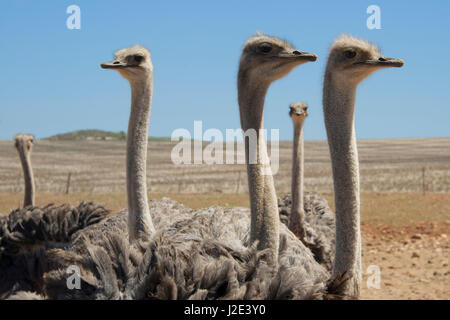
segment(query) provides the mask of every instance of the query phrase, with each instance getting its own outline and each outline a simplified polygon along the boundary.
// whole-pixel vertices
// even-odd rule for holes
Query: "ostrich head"
[[[402,67],[404,63],[403,59],[392,58],[388,58],[382,55],[379,48],[368,42],[345,34],[344,34],[335,40],[330,49],[327,67],[327,71],[339,75],[343,81],[349,81],[356,85],[378,69],[393,67]]]
[[[256,79],[270,83],[285,76],[295,67],[309,61],[316,61],[317,56],[314,54],[302,52],[296,49],[289,43],[278,38],[259,34],[250,38],[244,45],[242,52],[240,63],[240,72],[246,74],[246,78]]]
[[[151,74],[153,70],[153,66],[150,57],[150,52],[145,48],[141,46],[137,45],[132,47],[128,48],[121,49],[115,52],[113,61],[109,62],[102,63],[101,67],[105,69],[110,69],[117,70],[125,78],[130,81],[136,81],[140,80],[145,79]]]
[[[20,154],[24,154],[22,155],[26,156],[31,153],[32,148],[35,141],[35,139],[33,135],[23,133],[15,136],[14,139],[15,147],[19,153]]]
[[[298,102],[290,104],[289,109],[290,107],[289,115],[292,119],[294,122],[299,120],[302,121],[308,116],[308,111],[307,113],[308,105],[305,103]]]

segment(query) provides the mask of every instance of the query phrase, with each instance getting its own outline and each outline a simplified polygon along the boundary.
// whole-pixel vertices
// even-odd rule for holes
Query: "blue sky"
[[[379,0],[329,1],[242,1],[94,1],[82,0],[58,1],[1,0],[0,5],[1,72],[0,83],[0,139],[11,139],[15,134],[23,131],[35,134],[38,138],[80,129],[127,130],[130,94],[127,81],[117,74],[99,67],[100,62],[110,60],[114,50],[139,43],[150,49],[155,68],[154,91],[150,129],[150,136],[170,136],[174,129],[185,128],[193,132],[194,120],[202,120],[204,130],[208,128],[239,128],[236,83],[236,76],[241,47],[247,38],[259,31],[289,40],[300,50],[317,53],[319,61],[300,66],[285,78],[273,84],[266,97],[265,128],[279,128],[281,140],[291,139],[292,128],[288,113],[289,102],[304,101],[310,104],[310,115],[305,124],[305,139],[326,139],[321,101],[323,75],[329,46],[334,38],[344,32],[367,39],[379,45],[386,56],[404,58],[405,66],[400,69],[381,70],[360,85],[357,96],[356,125],[358,138],[441,137],[449,137],[450,104],[449,69],[450,1],[384,1]],[[366,26],[366,8],[372,4],[380,5],[382,30],[369,30]],[[81,30],[66,29],[66,7],[76,3],[81,9]]]

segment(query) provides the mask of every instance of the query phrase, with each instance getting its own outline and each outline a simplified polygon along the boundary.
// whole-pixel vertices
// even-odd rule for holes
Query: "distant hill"
[[[121,141],[126,140],[126,133],[122,131],[118,132],[105,131],[92,129],[93,130],[80,130],[62,134],[58,134],[50,137],[45,138],[45,140],[58,141],[76,141],[81,140],[112,141]],[[170,141],[170,138],[166,137],[149,137],[149,140],[154,141]]]

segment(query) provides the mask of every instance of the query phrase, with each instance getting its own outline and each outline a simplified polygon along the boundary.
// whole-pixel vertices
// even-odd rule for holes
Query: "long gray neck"
[[[250,143],[253,139],[245,139],[246,161],[247,166],[248,182],[250,196],[251,218],[250,243],[258,241],[258,249],[262,250],[267,248],[271,249],[274,258],[276,259],[278,255],[279,243],[279,221],[277,199],[274,184],[267,153],[265,137],[262,131],[263,127],[263,113],[265,96],[269,86],[269,83],[259,83],[248,78],[244,73],[240,71],[238,77],[238,96],[240,111],[241,126],[245,133],[253,132],[256,136],[256,143]],[[249,162],[252,158],[256,160],[253,164]]]
[[[24,176],[25,189],[24,200],[24,207],[29,206],[34,206],[35,202],[35,190],[34,177],[32,168],[31,163],[30,152],[26,153],[25,150],[19,150],[19,155],[21,162],[23,170]]]
[[[354,124],[354,108],[357,83],[349,83],[344,79],[333,78],[333,74],[327,71],[325,75],[323,98],[324,114],[332,165],[335,199],[336,231],[336,249],[333,273],[334,277],[345,275],[348,279],[344,291],[347,296],[359,297],[361,281],[361,245],[360,222],[360,190],[358,157]]]
[[[126,164],[127,180],[128,212],[128,216],[129,238],[130,242],[143,236],[149,235],[155,231],[150,214],[148,204],[146,180],[146,167],[148,136],[148,131],[150,112],[150,108],[153,84],[153,80],[151,76],[150,78],[144,81],[130,81],[131,91],[131,109],[128,128]]]
[[[289,228],[304,241],[306,235],[304,227],[305,222],[304,203],[304,158],[303,154],[304,148],[304,144],[303,129],[304,119],[293,119],[294,129],[293,154],[292,171],[291,192],[292,202]]]

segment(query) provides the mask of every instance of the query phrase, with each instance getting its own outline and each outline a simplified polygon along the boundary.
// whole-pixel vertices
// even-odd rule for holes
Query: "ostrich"
[[[290,105],[290,110],[289,114],[293,122],[294,128],[293,153],[292,170],[292,180],[291,184],[292,204],[289,225],[289,229],[297,235],[305,243],[306,233],[304,226],[305,222],[304,201],[303,189],[304,183],[303,179],[304,177],[304,144],[303,127],[304,121],[308,115],[307,111],[308,107],[306,103],[294,103]]]
[[[96,205],[91,202],[82,202],[76,207],[68,205],[55,206],[51,204],[44,206],[35,206],[35,188],[30,156],[35,137],[28,134],[19,134],[14,137],[15,146],[19,154],[24,172],[25,185],[24,208],[11,211],[8,215],[0,217],[0,276],[0,298],[13,294],[16,290],[30,290],[41,293],[43,284],[42,276],[49,267],[48,260],[46,254],[49,248],[66,247],[71,240],[71,236],[77,231],[102,220],[110,212],[102,206]]]
[[[249,40],[244,47],[238,74],[238,96],[242,129],[246,132],[252,129],[256,134],[256,144],[250,145],[252,141],[245,139],[246,158],[251,210],[251,220],[250,243],[258,239],[258,249],[268,248],[272,250],[275,258],[277,255],[279,236],[279,221],[275,189],[265,146],[264,136],[260,134],[263,127],[263,112],[265,95],[269,86],[272,82],[285,76],[295,67],[308,61],[316,61],[317,55],[304,53],[294,49],[290,44],[275,38],[267,38],[261,36]],[[252,159],[256,159],[256,164],[252,164]]]
[[[128,206],[129,210],[128,215],[128,234],[130,242],[138,238],[149,236],[156,231],[150,215],[147,196],[146,173],[146,160],[147,154],[148,132],[151,102],[153,87],[153,67],[148,50],[142,47],[137,46],[129,49],[119,50],[115,55],[115,60],[110,63],[102,63],[101,67],[107,69],[112,69],[116,70],[125,78],[130,82],[131,92],[131,109],[128,128],[127,143],[126,173]]]
[[[32,169],[31,164],[31,160],[30,158],[33,145],[35,141],[34,136],[24,133],[23,134],[19,134],[14,137],[14,142],[20,158],[22,167],[24,174],[25,189],[24,202],[23,206],[34,206],[35,200],[35,191],[34,178]]]
[[[331,158],[335,200],[336,238],[336,244],[334,264],[331,278],[335,279],[345,275],[345,280],[342,285],[342,294],[348,297],[358,297],[360,291],[361,275],[361,250],[359,169],[355,130],[354,125],[354,110],[357,85],[375,71],[380,69],[392,67],[402,67],[404,63],[402,59],[387,58],[382,55],[379,48],[363,40],[344,34],[331,45],[331,47],[324,78],[323,97],[323,107],[329,147]]]
[[[402,59],[387,58],[381,55],[379,48],[366,41],[343,34],[342,36],[335,40],[331,47],[324,78],[323,97],[323,107],[332,165],[335,200],[335,227],[336,233],[335,242],[336,246],[332,271],[327,287],[330,296],[342,298],[359,298],[361,278],[361,251],[359,173],[355,131],[354,126],[354,110],[357,85],[375,71],[380,69],[392,67],[401,67],[404,63]],[[318,227],[315,223],[312,228]]]
[[[334,247],[335,227],[334,216],[330,209],[326,200],[317,194],[308,192],[304,194],[304,150],[303,125],[305,120],[308,115],[307,111],[308,107],[306,103],[291,103],[289,114],[293,122],[294,129],[293,150],[291,191],[291,195],[286,195],[279,199],[280,217],[281,221],[286,224],[293,233],[297,235],[302,242],[312,251],[317,262],[321,264],[329,271],[331,271],[334,252]]]

